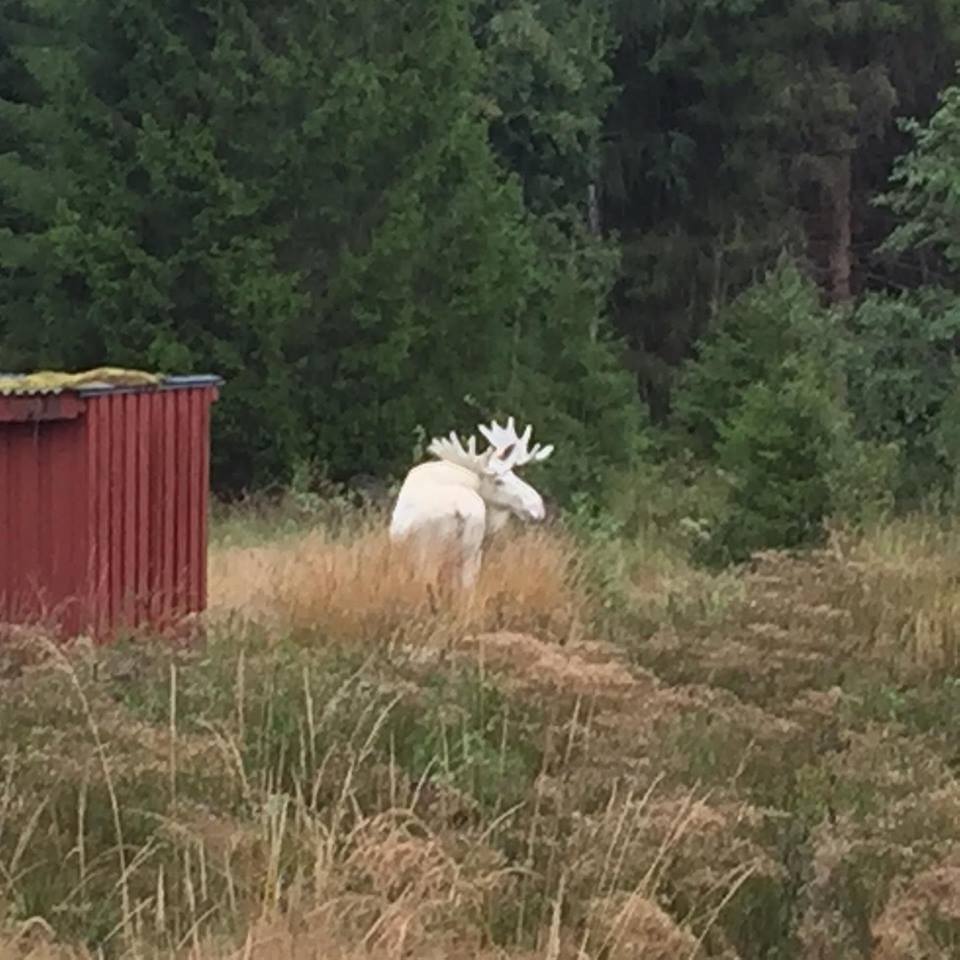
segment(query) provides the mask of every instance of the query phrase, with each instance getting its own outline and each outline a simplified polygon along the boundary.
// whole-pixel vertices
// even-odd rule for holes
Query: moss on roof
[[[39,393],[72,390],[87,386],[105,384],[112,386],[150,386],[162,384],[164,377],[143,371],[111,367],[100,367],[91,370],[75,373],[69,373],[54,371],[41,371],[21,376],[0,376],[0,394]]]

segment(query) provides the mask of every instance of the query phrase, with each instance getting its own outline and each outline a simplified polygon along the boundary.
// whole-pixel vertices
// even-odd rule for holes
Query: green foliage
[[[851,398],[868,436],[898,442],[904,450],[906,467],[900,496],[908,502],[945,495],[955,503],[960,466],[957,420],[960,391],[956,353],[960,327],[957,274],[960,263],[960,247],[957,242],[960,219],[960,89],[955,83],[940,94],[936,111],[924,124],[912,118],[901,123],[912,144],[897,160],[890,179],[890,190],[874,198],[875,205],[893,212],[897,222],[881,249],[889,257],[917,257],[925,285],[897,296],[869,295],[859,305],[853,318],[857,347],[851,374]]]
[[[829,422],[831,410],[820,385],[802,376],[779,383],[759,382],[746,389],[739,407],[722,426],[718,452],[720,465],[731,475],[730,513],[710,542],[711,549],[721,549],[731,560],[744,560],[755,550],[773,547],[792,547],[817,542],[822,532],[822,522],[830,508],[830,491],[827,476],[832,440]]]
[[[530,787],[542,762],[539,748],[528,736],[531,717],[517,712],[511,716],[511,706],[494,684],[474,670],[465,669],[455,675],[437,674],[424,683],[423,702],[400,707],[393,722],[391,747],[402,769],[417,782],[426,781],[444,784],[473,798],[486,812],[495,815],[522,801]]]
[[[544,467],[531,470],[529,475],[551,493],[566,500],[576,491],[602,496],[612,472],[636,463],[648,447],[646,410],[637,403],[635,385],[620,361],[622,347],[603,321],[604,301],[612,264],[608,249],[569,241],[557,231],[551,231],[543,276],[535,295],[538,308],[520,322],[523,333],[518,338],[514,369],[503,394],[502,413],[515,412],[518,418],[530,420],[545,441],[557,443],[558,451]],[[549,367],[537,359],[547,354],[552,358]]]
[[[886,0],[640,4],[608,0],[430,0],[416,7],[379,0],[288,0],[269,9],[245,1],[222,7],[95,0],[2,0],[0,12],[0,366],[15,370],[112,364],[186,372],[210,369],[227,380],[214,420],[214,479],[224,493],[290,483],[303,462],[334,483],[367,473],[395,481],[410,464],[413,441],[509,412],[531,423],[559,455],[531,478],[553,497],[599,496],[652,452],[647,417],[683,425],[699,457],[717,457],[723,431],[754,383],[774,383],[788,357],[803,356],[841,408],[848,374],[854,433],[830,475],[831,502],[846,513],[864,490],[873,504],[899,443],[907,469],[900,497],[948,489],[960,454],[950,411],[955,391],[948,365],[953,309],[928,290],[903,301],[939,319],[917,331],[905,369],[884,360],[912,308],[868,295],[845,339],[845,317],[820,308],[818,284],[837,302],[875,286],[925,285],[955,258],[957,91],[947,88],[932,119],[904,125],[914,144],[896,165],[893,190],[872,204],[904,142],[894,116],[928,111],[960,50],[960,0]],[[902,222],[887,246],[897,259],[879,267],[873,253],[892,216]],[[783,258],[803,254],[817,285]],[[693,354],[699,358],[677,381],[676,369]]]
[[[894,443],[903,451],[904,471],[897,491],[902,500],[915,501],[928,493],[950,491],[959,466],[955,441],[956,422],[953,413],[959,382],[954,358],[955,346],[960,330],[960,308],[954,295],[942,290],[930,289],[921,292],[897,296],[872,295],[863,300],[850,317],[851,341],[848,363],[849,400],[863,436],[882,444]]]
[[[900,438],[864,429],[846,406],[848,369],[866,370],[864,336],[850,336],[838,311],[822,308],[813,284],[786,259],[757,286],[746,291],[718,316],[715,332],[707,338],[697,360],[688,367],[675,401],[676,423],[704,455],[713,456],[728,478],[729,494],[726,511],[697,552],[712,559],[744,559],[754,549],[794,546],[818,541],[828,515],[859,523],[876,517],[891,507],[900,464]],[[878,362],[877,378],[887,376],[897,369],[894,359]]]
[[[588,188],[599,176],[601,121],[614,96],[609,58],[615,41],[606,1],[599,3],[580,0],[542,0],[538,3],[477,0],[473,7],[474,31],[484,55],[485,73],[484,96],[491,119],[490,140],[504,164],[520,176],[527,204],[540,214],[564,214],[583,221],[588,199]]]
[[[885,249],[894,252],[902,252],[909,249],[933,248],[939,251],[954,271],[960,267],[960,122],[960,85],[951,85],[941,92],[937,110],[925,124],[911,118],[900,124],[913,141],[913,148],[897,159],[891,179],[892,190],[875,198],[877,204],[891,208],[897,216],[899,224],[886,240]]]
[[[954,0],[854,0],[838,4],[819,0],[742,0],[648,4],[621,0],[613,4],[613,19],[621,39],[613,60],[614,80],[621,92],[606,118],[604,144],[604,221],[621,232],[624,264],[615,299],[617,324],[633,350],[632,363],[658,420],[669,415],[674,368],[695,350],[704,331],[727,301],[751,285],[773,264],[783,246],[810,257],[828,290],[848,257],[854,292],[883,284],[888,275],[898,283],[917,284],[917,273],[898,266],[879,270],[871,254],[889,228],[887,215],[869,206],[870,197],[883,187],[901,141],[892,118],[898,113],[924,112],[960,53],[960,5]],[[844,240],[845,224],[855,231]]]
[[[855,433],[853,416],[837,412],[834,433],[834,441],[827,480],[830,491],[831,515],[848,523],[865,526],[885,518],[895,511],[904,468],[903,452],[900,444],[866,439]]]
[[[0,249],[13,289],[6,288],[10,307],[0,334],[16,365],[85,367],[109,358],[119,363],[166,370],[214,369],[231,383],[216,411],[215,466],[220,477],[257,483],[279,473],[301,446],[293,380],[286,371],[288,331],[306,306],[298,275],[281,264],[279,213],[297,179],[279,176],[292,136],[275,131],[279,108],[295,93],[300,77],[277,73],[278,58],[248,40],[256,25],[240,11],[213,13],[175,5],[161,10],[144,3],[117,8],[88,3],[28,5],[33,20],[46,28],[45,45],[27,40],[15,50],[39,91],[35,103],[5,103],[4,112],[20,130],[23,148],[5,159],[0,185],[11,206],[36,225]],[[57,184],[56,200],[35,186],[44,181]],[[266,73],[255,97],[251,69]],[[258,126],[259,143],[252,142],[253,126]]]
[[[546,414],[555,410],[559,440],[580,459],[557,490],[595,481],[606,465],[629,460],[641,421],[600,319],[610,281],[609,254],[527,212],[520,182],[504,173],[491,147],[479,93],[486,82],[484,61],[470,34],[470,8],[459,0],[433,0],[415,9],[374,0],[358,5],[294,0],[277,12],[243,4],[215,10],[174,4],[160,9],[140,0],[119,8],[97,1],[29,3],[20,19],[45,29],[43,44],[26,33],[12,54],[35,89],[31,97],[9,89],[0,111],[19,145],[0,160],[0,192],[12,213],[0,241],[5,309],[0,334],[6,366],[88,366],[102,361],[167,370],[214,370],[227,380],[214,422],[215,483],[228,491],[286,479],[304,457],[321,462],[330,478],[405,470],[413,431],[473,427],[469,395],[553,426]],[[591,418],[615,409],[627,440],[619,444],[597,438]]]
[[[674,421],[691,439],[699,453],[712,454],[721,438],[722,425],[741,402],[745,390],[759,381],[770,381],[779,376],[783,365],[800,356],[817,366],[825,383],[838,375],[843,341],[838,319],[832,312],[821,309],[815,286],[790,259],[782,258],[779,264],[756,285],[745,291],[720,312],[695,361],[689,363],[683,373],[674,398]]]

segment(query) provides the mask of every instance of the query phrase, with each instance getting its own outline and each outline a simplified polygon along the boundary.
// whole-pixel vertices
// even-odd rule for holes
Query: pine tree
[[[270,9],[240,1],[216,7],[128,0],[117,7],[100,0],[24,0],[27,18],[45,37],[25,36],[13,52],[39,94],[32,99],[10,90],[2,110],[18,145],[0,165],[0,187],[19,221],[0,248],[3,298],[12,306],[0,323],[0,345],[16,364],[81,366],[108,361],[178,371],[210,369],[226,377],[214,442],[217,483],[232,488],[287,477],[300,457],[317,458],[334,478],[406,468],[417,430],[469,429],[509,401],[518,413],[559,424],[571,456],[590,466],[567,474],[571,483],[630,456],[641,422],[599,319],[609,273],[588,245],[558,241],[556,231],[525,207],[520,183],[494,157],[481,96],[483,64],[470,32],[469,9],[458,0],[429,0],[415,7],[378,0],[294,0]],[[591,418],[618,409],[622,437],[597,436]]]
[[[724,303],[757,280],[785,249],[809,261],[813,275],[834,303],[889,282],[916,283],[919,277],[878,262],[873,253],[890,224],[868,201],[883,185],[902,142],[893,120],[898,115],[927,112],[960,51],[960,4],[955,0],[852,0],[843,4],[824,0],[742,0],[714,3],[637,4],[625,0],[614,5],[615,23],[622,39],[614,59],[614,78],[622,90],[606,120],[603,220],[623,237],[623,269],[616,296],[617,323],[633,349],[633,362],[658,417],[667,415],[674,368],[687,356]]]

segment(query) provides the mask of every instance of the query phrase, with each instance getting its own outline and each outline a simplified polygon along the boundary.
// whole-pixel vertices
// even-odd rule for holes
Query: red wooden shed
[[[119,386],[97,381],[67,388],[38,386],[27,377],[19,390],[15,378],[5,378],[0,401],[0,622],[20,624],[42,621],[64,636],[87,634],[102,642],[122,631],[145,627],[163,629],[206,607],[207,529],[210,406],[217,399],[221,378],[206,375],[163,378],[151,386]]]

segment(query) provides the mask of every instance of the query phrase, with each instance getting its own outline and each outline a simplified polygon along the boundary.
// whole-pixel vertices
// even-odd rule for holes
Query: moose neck
[[[486,512],[486,532],[487,536],[494,535],[505,526],[510,517],[510,511],[506,508],[487,503]]]

